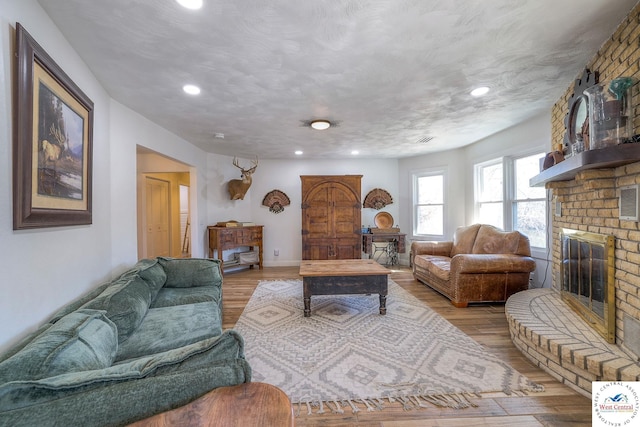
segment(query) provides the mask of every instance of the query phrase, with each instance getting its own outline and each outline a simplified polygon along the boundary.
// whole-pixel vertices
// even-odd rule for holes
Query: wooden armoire
[[[301,176],[302,194],[302,260],[356,259],[361,258],[361,182],[362,175],[321,175],[319,176]]]

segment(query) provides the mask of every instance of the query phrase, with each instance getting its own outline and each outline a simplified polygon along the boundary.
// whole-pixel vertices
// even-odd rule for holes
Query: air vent
[[[640,218],[639,212],[640,208],[639,199],[639,186],[637,185],[625,186],[620,188],[619,201],[619,218],[623,220],[638,221]]]
[[[422,144],[427,143],[434,139],[434,137],[432,136],[425,136],[417,141],[417,142]]]

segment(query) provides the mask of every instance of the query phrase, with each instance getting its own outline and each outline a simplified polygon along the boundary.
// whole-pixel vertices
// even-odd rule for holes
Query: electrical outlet
[[[279,256],[279,249],[274,249],[274,256]]]

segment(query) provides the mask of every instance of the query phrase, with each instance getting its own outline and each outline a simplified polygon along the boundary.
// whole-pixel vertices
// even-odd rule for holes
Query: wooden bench
[[[217,388],[188,404],[176,409],[158,414],[130,425],[134,427],[156,427],[177,426],[202,427],[207,426],[226,427],[265,426],[294,427],[294,421],[293,409],[287,395],[281,390],[273,385],[257,382],[252,382],[234,386]]]

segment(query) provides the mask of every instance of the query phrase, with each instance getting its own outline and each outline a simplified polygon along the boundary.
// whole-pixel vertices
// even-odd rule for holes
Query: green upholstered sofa
[[[143,260],[116,279],[104,284],[55,313],[49,321],[32,334],[0,356],[0,426],[103,426],[124,425],[185,404],[217,387],[234,385],[250,381],[251,369],[244,357],[243,339],[233,330],[222,331],[222,277],[218,260],[158,258],[151,260]]]

